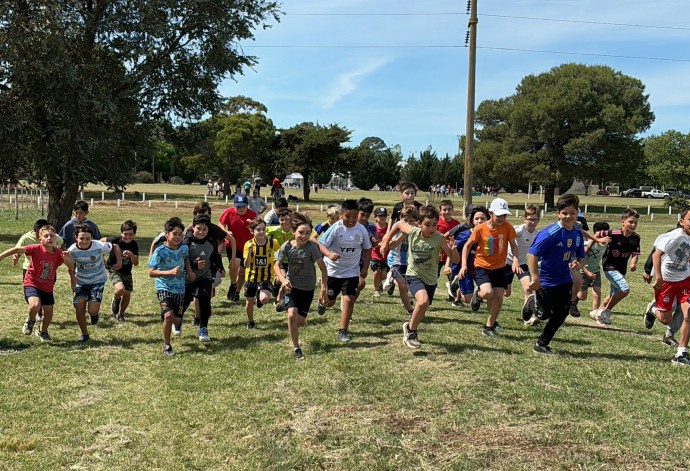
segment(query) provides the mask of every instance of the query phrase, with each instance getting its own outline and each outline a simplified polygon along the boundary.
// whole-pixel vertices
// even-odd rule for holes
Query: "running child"
[[[82,224],[88,226],[91,230],[94,240],[101,240],[101,235],[97,225],[95,223],[88,219],[89,210],[89,206],[87,202],[83,200],[77,200],[73,206],[74,216],[67,222],[63,225],[58,234],[63,241],[62,250],[70,246],[75,242],[76,232],[76,226]]]
[[[285,242],[292,238],[292,225],[291,218],[292,210],[288,208],[281,208],[278,212],[278,225],[266,226],[266,237],[271,240],[276,241],[279,248]],[[283,312],[285,307],[279,300],[283,297],[280,290],[281,284],[276,275],[274,274],[273,284],[271,289],[271,293],[274,298],[277,312]],[[312,241],[316,242],[313,231],[312,232]]]
[[[585,264],[580,273],[583,280],[582,284],[577,295],[577,301],[586,301],[588,294],[588,290],[592,288],[592,311],[599,309],[601,302],[601,263],[602,257],[606,249],[606,245],[597,244],[594,240],[588,240],[585,245],[585,249],[586,259]],[[593,228],[594,232],[608,231],[610,228],[608,222],[595,222]]]
[[[374,297],[380,297],[382,293],[382,285],[383,281],[387,276],[390,269],[386,259],[382,253],[379,244],[375,244],[372,249],[370,267],[373,274]],[[381,241],[388,230],[388,213],[385,207],[380,207],[374,210],[375,223],[374,226],[376,233],[376,240]]]
[[[625,277],[628,267],[631,271],[635,271],[640,251],[640,235],[635,232],[639,221],[639,213],[633,209],[627,208],[621,216],[621,229],[598,232],[597,237],[610,237],[610,241],[602,258],[604,273],[610,284],[610,294],[604,299],[600,308],[590,313],[590,317],[603,324],[610,325],[613,308],[630,293],[630,289]]]
[[[372,249],[380,244],[380,240],[377,235],[376,226],[370,223],[369,219],[374,209],[374,205],[371,199],[362,197],[357,201],[358,207],[358,214],[357,221],[368,233]],[[362,252],[360,258],[359,264],[360,272],[366,273],[364,276],[360,276],[355,297],[356,299],[366,286],[366,275],[371,259],[371,252],[369,252],[369,258],[365,263],[364,256],[364,252]],[[322,255],[324,255],[324,247],[321,247]]]
[[[445,238],[450,237],[450,231],[455,227],[460,225],[459,221],[453,217],[453,204],[451,200],[445,199],[439,203],[439,215],[438,232],[442,234]],[[437,274],[439,275],[446,265],[447,257],[444,252],[441,252],[438,264]]]
[[[36,231],[40,243],[9,249],[0,254],[0,260],[10,255],[23,254],[28,257],[29,264],[23,276],[23,287],[25,299],[28,305],[28,314],[22,330],[23,334],[31,335],[38,311],[42,309],[43,315],[36,333],[37,337],[42,341],[51,341],[48,329],[53,317],[54,299],[53,291],[55,280],[56,270],[63,263],[70,269],[74,268],[73,261],[69,253],[56,247],[56,238],[55,229],[47,223]]]
[[[321,273],[320,293],[319,301],[325,304],[327,297],[327,272],[317,244],[309,240],[312,229],[312,225],[309,218],[299,213],[291,214],[293,239],[285,242],[280,248],[274,263],[274,272],[280,281],[285,294],[283,301],[287,309],[288,327],[296,360],[303,360],[303,354],[299,344],[298,333],[298,328],[304,325],[314,296],[316,277],[314,264],[318,265]],[[287,260],[287,270],[283,269],[281,264],[283,259]]]
[[[385,284],[383,288],[387,290],[388,295],[392,295],[396,284],[399,289],[399,293],[401,301],[408,314],[408,317],[411,317],[413,310],[409,297],[409,292],[405,278],[407,270],[409,245],[408,240],[408,235],[399,231],[394,237],[390,238],[387,246],[381,249],[388,249],[388,255],[387,262],[391,269],[389,276],[386,281],[389,285],[388,289]],[[414,206],[407,206],[401,212],[400,217],[403,222],[416,227],[419,218],[419,214]]]
[[[527,264],[527,258],[528,250],[538,233],[537,225],[540,219],[538,212],[538,208],[534,205],[528,205],[525,209],[523,224],[514,226],[516,237],[515,241],[519,249],[520,255],[518,262],[522,272],[516,275],[521,286],[525,303],[531,293],[530,286],[529,270]],[[504,296],[509,297],[512,292],[512,283],[516,274],[511,270],[506,268],[506,281],[507,287]],[[514,258],[511,250],[509,249],[506,261],[506,266],[511,266]]]
[[[515,241],[515,231],[512,225],[506,223],[507,216],[510,212],[507,201],[497,197],[491,203],[489,210],[490,219],[475,227],[462,251],[462,266],[458,275],[462,280],[469,272],[468,262],[471,245],[478,244],[474,262],[475,268],[475,280],[477,284],[471,303],[472,309],[477,311],[480,300],[487,300],[489,315],[485,325],[482,329],[482,333],[490,337],[498,337],[495,324],[501,308],[506,287],[506,262],[508,246],[512,249],[513,256],[512,271],[520,273],[519,259],[520,255],[518,247]]]
[[[219,223],[228,231],[232,233],[236,243],[234,250],[231,243],[227,241],[225,242],[227,255],[230,265],[230,271],[231,275],[230,284],[227,295],[228,301],[239,301],[239,296],[238,285],[243,284],[244,280],[245,270],[243,265],[242,250],[247,241],[251,239],[252,235],[249,229],[249,223],[257,217],[256,213],[248,208],[248,200],[246,195],[240,193],[236,193],[233,200],[233,207],[227,208],[222,214],[219,219]]]
[[[160,313],[164,343],[163,353],[166,357],[174,354],[171,344],[171,336],[173,325],[181,326],[183,314],[185,287],[185,278],[193,282],[194,278],[189,258],[189,247],[181,244],[185,227],[180,218],[174,217],[167,220],[164,226],[165,242],[155,249],[149,261],[149,276],[155,279],[154,283],[161,309]]]
[[[322,223],[316,225],[312,234],[312,240],[316,241],[321,234],[322,234],[332,225],[339,219],[340,213],[340,209],[338,205],[332,204],[327,207],[326,212],[327,220],[323,223]]]
[[[74,296],[73,301],[77,320],[81,333],[77,342],[84,343],[89,341],[89,336],[86,319],[86,312],[88,311],[92,325],[96,325],[99,319],[99,313],[104,287],[108,277],[104,262],[103,256],[113,251],[115,255],[115,261],[112,267],[113,272],[122,268],[122,259],[119,246],[106,242],[95,240],[92,228],[84,224],[77,224],[74,229],[75,242],[67,249],[74,261],[74,269],[69,271]]]
[[[582,267],[585,261],[584,240],[581,230],[575,227],[578,211],[578,201],[573,195],[565,194],[558,199],[556,206],[559,221],[542,229],[529,249],[528,260],[531,281],[530,288],[535,292],[541,312],[541,320],[549,319],[533,348],[533,352],[541,354],[553,354],[549,344],[569,313],[569,303],[573,285],[571,271]]]
[[[406,281],[410,291],[416,300],[410,321],[403,324],[403,342],[407,347],[415,349],[421,348],[421,343],[418,338],[417,330],[433,300],[438,281],[437,270],[437,263],[440,251],[445,252],[452,261],[456,263],[460,260],[459,255],[453,243],[445,238],[437,230],[439,215],[434,205],[427,205],[419,216],[419,227],[413,226],[404,222],[397,222],[386,237],[383,243],[384,250],[388,245],[390,240],[399,231],[408,235],[409,253]]]
[[[126,310],[130,303],[133,286],[132,267],[139,265],[139,250],[137,242],[134,239],[137,229],[136,223],[131,220],[127,220],[121,224],[121,231],[119,236],[113,238],[101,240],[103,242],[111,242],[114,246],[118,246],[120,250],[122,263],[119,270],[114,269],[117,259],[114,251],[111,251],[107,264],[114,292],[111,304],[111,311],[114,318],[120,323],[124,323]]]
[[[392,210],[389,225],[390,229],[394,223],[400,221],[400,213],[405,206],[414,206],[419,213],[423,205],[423,204],[415,200],[419,188],[413,182],[401,181],[398,185],[401,201],[395,204]]]
[[[255,329],[255,323],[253,314],[255,302],[258,309],[270,301],[271,293],[271,284],[273,277],[273,268],[275,256],[280,247],[277,240],[266,237],[266,223],[258,217],[248,225],[254,237],[245,244],[243,254],[247,274],[244,287],[245,293],[245,309],[247,316],[247,329]]]
[[[468,251],[468,257],[467,262],[468,268],[467,272],[463,278],[459,278],[459,272],[462,267],[462,263],[453,263],[449,260],[446,262],[450,272],[451,283],[449,289],[449,296],[451,296],[451,303],[457,307],[462,307],[464,303],[470,304],[475,290],[475,279],[476,271],[474,265],[474,261],[476,254],[477,244],[470,244]],[[482,206],[472,206],[468,218],[468,229],[466,230],[457,232],[455,236],[455,246],[458,252],[462,253],[474,228],[488,220],[489,216],[488,210]],[[476,303],[471,307],[475,312],[479,309],[481,303]]]
[[[342,342],[349,342],[348,329],[358,292],[358,287],[366,277],[371,255],[372,245],[370,235],[361,223],[362,207],[354,200],[344,200],[341,206],[340,220],[330,227],[319,239],[319,243],[327,250],[340,256],[334,260],[328,257],[324,259],[328,277],[328,298],[325,303],[321,302],[317,305],[317,312],[322,316],[325,312],[326,308],[334,306],[337,295],[341,294],[341,309],[340,326],[337,339]]]

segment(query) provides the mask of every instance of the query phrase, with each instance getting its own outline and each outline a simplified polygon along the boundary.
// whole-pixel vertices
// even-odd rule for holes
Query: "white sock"
[[[685,353],[687,353],[687,347],[678,347],[676,357],[680,357],[681,356]]]

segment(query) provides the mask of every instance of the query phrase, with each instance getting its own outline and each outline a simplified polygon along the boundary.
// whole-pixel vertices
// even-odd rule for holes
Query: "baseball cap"
[[[387,209],[384,207],[379,207],[375,209],[374,214],[376,216],[388,216]]]
[[[475,208],[475,205],[470,203],[470,204],[467,205],[465,209],[465,215],[466,217],[470,217],[471,214],[473,209]]]
[[[510,214],[508,203],[504,199],[500,198],[496,198],[490,203],[489,211],[497,216],[507,215]]]
[[[247,206],[248,204],[247,196],[243,194],[235,194],[233,202],[234,206]]]

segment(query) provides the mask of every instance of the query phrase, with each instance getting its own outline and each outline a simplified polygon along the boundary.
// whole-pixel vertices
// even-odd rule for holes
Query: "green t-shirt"
[[[608,244],[600,245],[595,242],[591,246],[588,251],[586,255],[585,268],[592,273],[599,273],[601,269],[601,260],[603,255],[606,250]]]
[[[291,232],[284,232],[280,226],[268,226],[266,229],[266,237],[270,239],[277,241],[279,246],[283,246],[281,245],[288,240],[292,239],[292,235]]]
[[[409,277],[415,277],[420,279],[424,284],[431,285],[436,285],[438,281],[437,270],[441,243],[444,239],[442,233],[436,232],[426,238],[422,237],[420,228],[415,227],[409,234],[408,239],[408,266],[406,274]]]
[[[29,231],[21,236],[15,247],[23,247],[29,245],[40,244],[40,243],[33,231]],[[27,271],[30,263],[30,258],[25,255],[23,256],[22,269]],[[60,236],[56,234],[55,247],[59,248],[63,245],[63,240]]]

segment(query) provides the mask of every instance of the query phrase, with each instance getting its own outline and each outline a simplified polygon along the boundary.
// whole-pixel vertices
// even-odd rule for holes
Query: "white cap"
[[[508,203],[504,199],[500,198],[496,198],[490,203],[489,211],[497,216],[507,215],[510,214]]]

